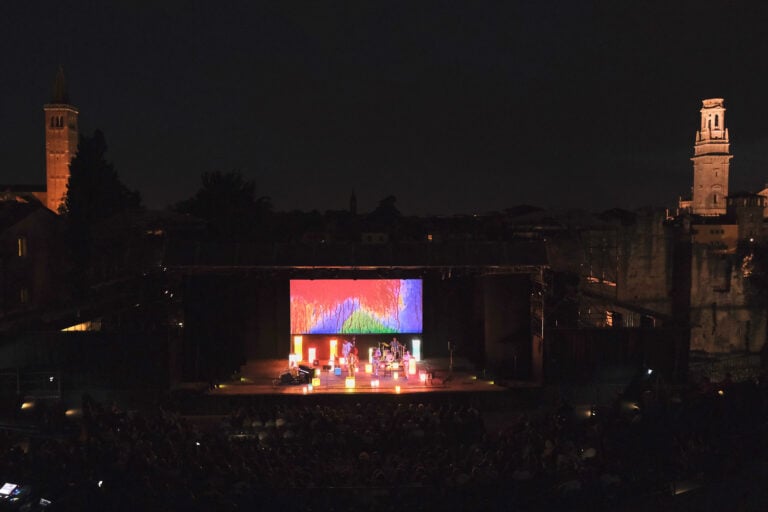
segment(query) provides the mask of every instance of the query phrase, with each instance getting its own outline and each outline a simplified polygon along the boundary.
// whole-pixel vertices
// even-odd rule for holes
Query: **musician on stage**
[[[393,337],[393,338],[390,345],[390,349],[391,351],[394,355],[396,359],[399,358],[400,350],[401,345],[400,344],[396,337]]]
[[[348,373],[350,377],[355,377],[355,371],[358,361],[358,349],[356,345],[356,341],[354,337],[350,345],[350,349],[347,357],[348,369]]]
[[[381,363],[382,355],[381,349],[377,347],[374,351],[373,354],[373,371],[375,376],[378,377],[379,375],[379,367]]]
[[[406,380],[408,379],[409,369],[409,362],[411,358],[411,356],[408,350],[405,350],[402,360],[403,361],[404,373]]]
[[[342,346],[342,356],[344,359],[344,363],[347,367],[348,369],[349,363],[349,359],[352,348],[352,344],[349,340],[345,340]]]

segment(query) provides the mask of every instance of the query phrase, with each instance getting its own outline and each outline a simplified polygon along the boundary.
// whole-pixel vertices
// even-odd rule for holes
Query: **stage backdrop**
[[[290,285],[291,334],[375,334],[398,333],[422,333],[422,279],[332,279],[330,280],[291,280]]]

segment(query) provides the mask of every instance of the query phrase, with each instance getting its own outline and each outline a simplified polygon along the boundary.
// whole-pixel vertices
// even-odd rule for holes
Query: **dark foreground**
[[[59,404],[39,402],[18,411],[0,437],[0,481],[20,484],[14,496],[0,499],[0,510],[302,510],[765,510],[767,389],[764,379],[755,382],[707,384],[673,392],[649,380],[638,379],[613,407],[587,410],[561,402],[525,412],[495,408],[467,393],[432,395],[423,402],[419,396],[393,396],[385,400],[344,397],[338,401],[278,398],[234,402],[224,416],[199,420],[183,415],[178,401],[167,399],[161,404],[129,411],[84,397],[82,408],[67,415]]]

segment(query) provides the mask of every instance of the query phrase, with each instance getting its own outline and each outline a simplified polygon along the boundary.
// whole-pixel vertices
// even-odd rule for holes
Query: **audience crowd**
[[[634,500],[673,496],[679,486],[703,485],[739,474],[761,451],[767,416],[765,379],[735,384],[728,380],[715,384],[707,381],[673,393],[653,382],[638,380],[612,407],[571,407],[566,401],[534,411],[508,411],[489,429],[482,406],[449,395],[423,402],[342,399],[336,405],[291,401],[236,407],[213,428],[163,406],[131,412],[84,397],[80,415],[74,418],[48,410],[46,433],[31,435],[5,431],[0,438],[0,480],[24,484],[35,491],[26,498],[27,511],[41,508],[39,498],[51,501],[50,510],[353,510],[449,510],[482,508],[486,510],[619,509]],[[15,504],[0,499],[0,509],[22,509],[23,499]]]

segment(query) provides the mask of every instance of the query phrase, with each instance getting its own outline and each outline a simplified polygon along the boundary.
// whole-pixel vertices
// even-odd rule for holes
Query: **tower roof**
[[[59,66],[59,68],[54,81],[53,88],[53,95],[51,101],[54,104],[69,104],[69,97],[68,90],[64,73],[63,66]]]

